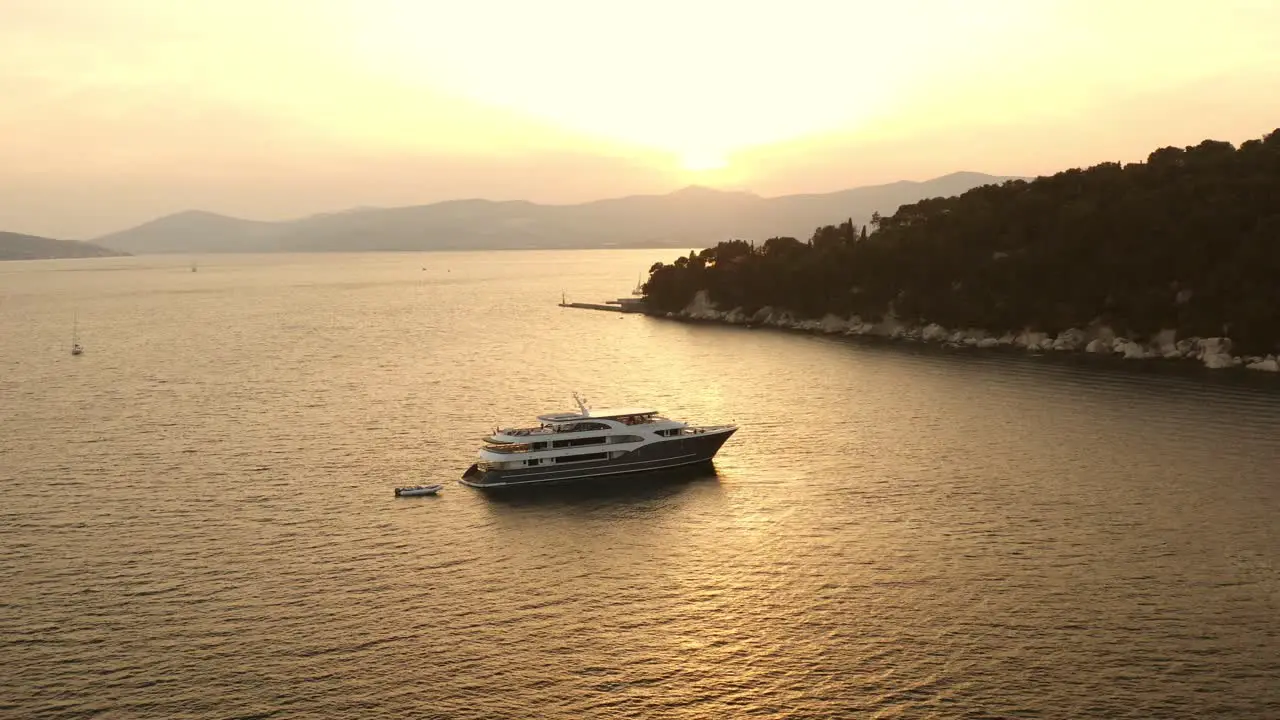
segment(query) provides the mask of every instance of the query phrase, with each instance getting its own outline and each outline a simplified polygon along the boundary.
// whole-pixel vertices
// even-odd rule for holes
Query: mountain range
[[[731,237],[760,240],[775,236],[809,237],[816,227],[851,220],[858,224],[868,223],[873,212],[892,214],[899,206],[927,198],[953,196],[978,186],[1015,179],[972,172],[958,172],[923,182],[905,181],[822,194],[809,194],[764,198],[747,192],[725,191],[693,186],[664,195],[640,195],[568,205],[545,205],[524,201],[458,200],[398,208],[363,208],[274,222],[248,220],[196,210],[171,215],[94,239],[93,243],[132,254],[173,253],[472,250],[535,248],[704,247]]]
[[[8,232],[0,232],[0,260],[20,260],[122,256],[129,254],[82,241],[62,240]]]

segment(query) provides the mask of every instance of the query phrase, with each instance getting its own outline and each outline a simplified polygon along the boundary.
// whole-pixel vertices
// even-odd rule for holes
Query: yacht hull
[[[608,460],[504,470],[481,470],[474,463],[463,475],[460,482],[473,487],[486,489],[572,482],[583,480],[662,471],[710,462],[727,439],[737,430],[733,427],[698,434],[676,437],[648,444],[620,457]]]

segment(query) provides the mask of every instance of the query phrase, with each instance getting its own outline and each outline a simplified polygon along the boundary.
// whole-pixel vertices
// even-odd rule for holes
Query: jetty
[[[602,303],[567,302],[562,295],[562,300],[559,307],[584,309],[624,313],[646,313],[646,306],[643,298],[636,297],[630,298],[621,298],[614,300],[608,300]]]

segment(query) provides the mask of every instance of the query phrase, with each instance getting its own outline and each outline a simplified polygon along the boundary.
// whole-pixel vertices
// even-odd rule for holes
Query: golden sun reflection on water
[[[0,509],[0,662],[6,707],[17,716],[92,714],[163,717],[247,715],[693,718],[791,714],[813,716],[1267,717],[1277,704],[1277,659],[1266,644],[1274,622],[1277,485],[1263,472],[1280,452],[1280,396],[1273,387],[1065,366],[1037,359],[880,345],[557,308],[565,284],[586,301],[616,297],[634,284],[637,270],[681,251],[218,257],[193,275],[180,260],[141,257],[0,267],[7,296],[0,314],[0,433],[6,501]],[[570,406],[575,389],[599,406],[643,404],[690,423],[738,423],[713,468],[669,477],[489,497],[457,483],[487,429]],[[438,498],[395,499],[394,485],[445,482]],[[68,322],[77,307],[86,355],[66,353]]]

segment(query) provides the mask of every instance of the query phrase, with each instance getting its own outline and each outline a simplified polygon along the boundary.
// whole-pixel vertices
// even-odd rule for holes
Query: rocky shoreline
[[[919,325],[903,322],[891,317],[876,323],[866,322],[856,316],[845,319],[830,314],[820,320],[799,319],[787,310],[766,307],[748,316],[739,308],[722,312],[709,301],[705,292],[699,292],[683,311],[651,314],[672,319],[711,322],[752,327],[766,327],[823,334],[882,338],[888,340],[911,341],[951,347],[968,347],[984,349],[1009,348],[1031,353],[1077,353],[1118,357],[1128,360],[1162,360],[1198,363],[1211,370],[1242,368],[1253,371],[1280,373],[1280,357],[1274,354],[1263,356],[1233,354],[1231,338],[1221,337],[1177,339],[1175,330],[1164,330],[1144,342],[1118,335],[1105,325],[1068,329],[1054,336],[1028,329],[1016,334],[1008,333],[998,336],[981,329],[949,329],[934,323]]]

